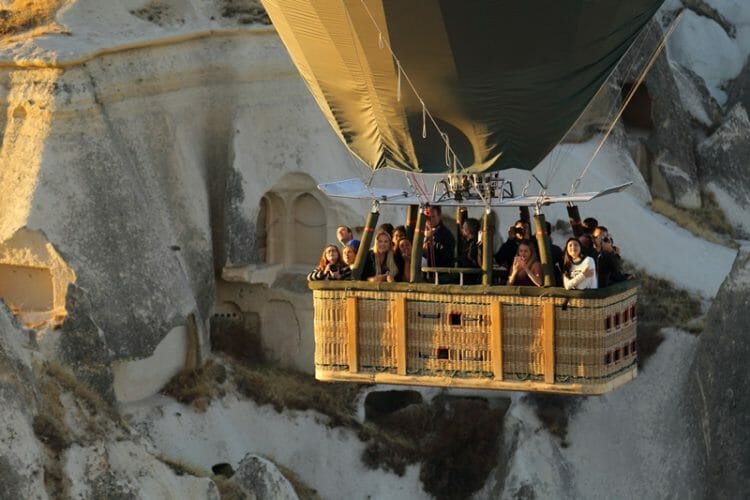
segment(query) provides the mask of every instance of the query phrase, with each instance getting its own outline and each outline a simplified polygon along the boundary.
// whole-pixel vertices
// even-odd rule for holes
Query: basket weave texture
[[[399,333],[405,327],[406,373],[412,377],[454,377],[486,379],[494,377],[492,353],[492,308],[501,304],[500,339],[503,380],[542,380],[548,367],[553,365],[555,383],[602,383],[636,364],[637,286],[613,288],[608,296],[600,290],[590,297],[555,292],[552,288],[547,295],[504,294],[496,288],[490,293],[474,293],[470,290],[446,289],[447,293],[436,293],[423,285],[411,290],[364,289],[360,287],[328,289],[318,283],[314,289],[315,369],[350,371],[351,342],[356,341],[357,372],[380,372],[396,374],[398,369]],[[545,353],[543,304],[554,304],[554,353]],[[399,324],[397,303],[404,298],[406,302],[406,325]],[[347,306],[356,302],[357,325],[350,324]],[[554,364],[544,363],[548,356],[554,356]]]

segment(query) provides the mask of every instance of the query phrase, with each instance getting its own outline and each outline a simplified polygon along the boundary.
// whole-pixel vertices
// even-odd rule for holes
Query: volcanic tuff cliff
[[[0,10],[0,108],[7,119],[0,121],[0,293],[8,307],[0,306],[0,364],[3,372],[2,413],[9,426],[1,435],[0,476],[10,492],[22,498],[74,491],[78,480],[104,460],[107,472],[81,483],[84,498],[115,492],[158,497],[159,488],[138,490],[139,477],[204,499],[219,495],[209,479],[175,475],[158,460],[151,444],[102,409],[155,394],[180,369],[201,364],[210,353],[210,321],[218,315],[261,337],[267,355],[285,365],[310,370],[312,320],[309,299],[295,272],[307,268],[339,222],[357,225],[365,205],[333,203],[314,189],[317,182],[363,175],[321,116],[258,4],[251,0],[180,0],[100,2],[92,0],[50,0],[45,2],[5,1]],[[743,238],[750,234],[750,179],[746,163],[750,125],[747,114],[750,62],[741,63],[730,80],[703,77],[676,46],[659,59],[613,140],[642,172],[638,182],[669,203],[689,208],[706,207],[712,194]],[[707,463],[707,493],[737,494],[748,490],[746,475],[723,472],[721,462],[750,463],[742,419],[750,401],[738,366],[748,345],[741,336],[748,312],[747,251],[742,251],[709,313],[686,386],[674,388],[691,417],[685,426],[697,464]],[[722,44],[747,39],[750,14],[731,10],[725,2],[688,2],[685,25],[720,34]],[[60,431],[49,415],[62,415],[116,437],[117,442],[87,437],[74,428]],[[605,121],[594,112],[579,129],[582,142],[600,131]],[[670,1],[662,16],[670,20],[683,5]],[[135,459],[148,463],[147,472],[130,470]],[[716,245],[715,254],[727,260],[733,251]],[[715,92],[714,79],[727,87],[723,96]],[[306,245],[289,243],[292,233]],[[127,486],[118,490],[119,478],[127,478]],[[76,388],[75,379],[94,391]]]

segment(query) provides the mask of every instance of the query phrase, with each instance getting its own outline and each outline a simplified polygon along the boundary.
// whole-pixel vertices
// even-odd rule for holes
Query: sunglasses
[[[604,237],[606,238],[602,238],[601,241],[607,243],[611,243],[613,242],[612,238],[608,237]]]

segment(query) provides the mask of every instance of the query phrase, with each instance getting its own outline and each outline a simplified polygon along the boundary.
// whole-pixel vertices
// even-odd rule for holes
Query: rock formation
[[[689,429],[697,451],[695,455],[705,473],[703,494],[708,498],[731,497],[745,497],[750,494],[750,483],[747,478],[750,471],[750,389],[747,383],[745,361],[750,353],[750,346],[744,335],[750,312],[750,248],[743,247],[729,276],[719,292],[706,320],[708,326],[701,336],[700,343],[684,392],[687,396],[686,413]]]

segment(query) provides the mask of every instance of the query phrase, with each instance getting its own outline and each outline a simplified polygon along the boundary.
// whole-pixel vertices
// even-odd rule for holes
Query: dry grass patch
[[[705,190],[701,195],[701,207],[696,209],[686,209],[678,207],[662,199],[654,198],[650,207],[656,212],[662,214],[700,238],[729,247],[736,248],[736,244],[733,240],[736,236],[734,228],[716,201],[714,195]]]
[[[75,442],[87,442],[106,436],[113,426],[123,423],[116,409],[105,401],[98,393],[78,379],[72,372],[56,362],[49,361],[34,367],[39,379],[39,402],[38,411],[33,420],[33,429],[38,438],[52,450],[59,453]],[[77,429],[71,429],[66,420],[67,411],[75,412],[71,417],[81,423]],[[73,408],[66,409],[63,400],[65,394],[70,394],[75,404]]]
[[[644,270],[634,270],[632,265],[627,264],[628,272],[634,272],[640,282],[638,302],[637,333],[639,366],[643,366],[645,360],[653,354],[664,339],[661,329],[668,327],[676,327],[694,333],[702,331],[700,317],[702,313],[700,301],[685,290],[677,288],[669,281],[648,275]]]
[[[238,22],[242,24],[248,24],[257,23],[270,25],[271,21],[259,0],[221,0],[220,5],[222,16],[226,18],[237,18]]]
[[[204,365],[194,369],[184,369],[171,379],[161,392],[172,397],[181,403],[195,406],[199,410],[204,409],[210,400],[224,396],[226,392],[223,385],[227,378],[227,370],[223,365],[213,360],[208,360]]]
[[[1,4],[0,9],[0,37],[10,36],[30,32],[34,30],[41,29],[48,31],[52,29],[59,29],[59,26],[55,23],[54,18],[56,14],[64,5],[68,3],[68,0],[12,0]]]
[[[313,410],[329,417],[329,426],[357,426],[358,423],[354,417],[355,411],[354,403],[361,389],[360,385],[345,383],[325,383],[316,381],[311,375],[290,370],[266,365],[247,366],[236,364],[231,368],[236,388],[240,393],[261,405],[268,404],[273,406],[278,413],[285,409],[302,410]]]

